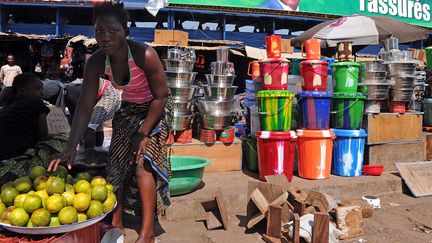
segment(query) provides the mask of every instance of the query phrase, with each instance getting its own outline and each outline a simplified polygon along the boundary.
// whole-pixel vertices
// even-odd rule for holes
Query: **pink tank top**
[[[122,100],[127,101],[133,103],[144,103],[150,101],[154,98],[149,87],[146,76],[143,70],[138,67],[134,61],[128,45],[128,62],[130,73],[130,78],[129,82],[125,85],[118,85],[115,81],[112,72],[109,58],[110,57],[106,56],[105,70],[105,74],[108,75],[109,79],[114,87],[123,91],[122,94]]]

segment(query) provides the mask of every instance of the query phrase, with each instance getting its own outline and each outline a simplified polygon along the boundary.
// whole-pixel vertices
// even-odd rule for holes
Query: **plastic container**
[[[303,129],[326,130],[330,128],[330,113],[331,99],[332,95],[326,92],[318,91],[305,91],[296,95],[297,99],[299,122],[298,127]]]
[[[353,62],[339,62],[331,64],[333,71],[332,76],[334,88],[334,92],[356,93],[358,88],[359,74],[360,64]]]
[[[175,134],[175,142],[178,143],[191,143],[192,141],[192,129],[188,129],[186,130],[176,131]]]
[[[259,91],[256,96],[258,100],[258,111],[260,119],[260,126],[261,130],[266,131],[289,131],[291,128],[291,123],[292,107],[293,95],[291,92],[284,90],[267,90],[263,91]]]
[[[276,175],[283,174],[287,177],[288,181],[292,181],[294,163],[295,145],[297,137],[295,131],[280,132],[258,131],[257,134],[257,138],[259,173],[259,177],[261,180],[265,180],[265,176],[272,175]]]
[[[217,134],[218,141],[220,142],[229,144],[234,142],[234,136],[235,138],[234,132],[235,134],[235,129],[234,127],[230,127],[225,129],[224,130],[219,132],[219,134]]]
[[[255,90],[255,82],[252,80],[248,79],[246,80],[245,81],[245,86],[246,90],[249,90],[254,92]]]
[[[432,69],[432,46],[425,48],[426,52],[427,65],[428,69]]]
[[[313,38],[311,38],[305,41],[301,44],[301,48],[302,56],[307,58],[309,60],[319,60],[321,57],[321,40]],[[306,46],[306,50],[305,52],[305,48]]]
[[[406,102],[404,101],[390,101],[389,104],[389,111],[392,113],[405,113],[406,111]]]
[[[308,179],[326,179],[330,177],[330,175],[332,160],[333,140],[335,137],[334,133],[330,130],[297,130],[298,142],[298,151],[299,161],[298,172],[300,177]]]
[[[321,60],[305,60],[300,63],[300,72],[302,84],[302,91],[326,91],[326,81],[328,74],[328,62]]]
[[[216,139],[216,134],[214,130],[202,129],[200,131],[200,141],[204,143],[215,143]]]
[[[252,134],[256,134],[259,129],[260,131],[261,124],[260,117],[258,111],[258,109],[256,105],[252,106],[247,110],[249,110],[250,124],[251,132]]]
[[[206,158],[187,156],[170,156],[171,166],[172,170],[172,174],[169,183],[170,194],[173,196],[186,194],[192,192],[201,182],[203,176],[204,170],[206,166],[210,165],[210,161]]]
[[[332,130],[336,136],[333,154],[332,173],[336,175],[349,177],[358,176],[362,175],[362,169],[364,160],[364,156],[365,142],[367,134],[363,129],[358,130],[354,130],[332,129]]]
[[[366,96],[360,93],[351,94],[349,93],[333,93],[333,109],[331,113],[332,128],[338,128],[351,130],[355,130],[360,129],[362,125],[364,104]]]
[[[300,75],[300,63],[306,59],[292,58],[290,64],[290,68],[292,76],[293,75]]]
[[[364,165],[363,168],[363,172],[365,175],[380,176],[383,172],[384,166],[382,165]]]
[[[259,61],[260,65],[260,72],[262,80],[262,90],[287,90],[288,79],[289,63],[288,59],[282,58],[269,58]]]
[[[424,113],[423,118],[423,122],[425,126],[432,126],[432,98],[425,98],[423,101],[423,109]]]
[[[332,75],[332,69],[331,65],[335,62],[335,59],[333,58],[323,58],[320,60],[323,60],[327,62],[328,62],[328,75]]]
[[[260,66],[258,61],[253,61],[249,63],[248,68],[248,75],[252,77],[252,80],[256,80],[256,79],[260,78]]]
[[[259,171],[258,170],[258,156],[257,143],[257,139],[255,135],[250,134],[250,135],[247,136],[246,145],[246,150],[247,150],[246,154],[246,158],[248,169],[249,170],[255,172]]]
[[[266,45],[267,56],[270,58],[280,58],[281,56],[281,36],[279,35],[271,35],[265,37]]]

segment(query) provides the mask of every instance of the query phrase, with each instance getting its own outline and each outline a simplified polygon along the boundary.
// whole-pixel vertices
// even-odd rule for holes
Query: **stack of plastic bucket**
[[[260,129],[257,133],[258,164],[259,170],[259,178],[264,181],[266,176],[284,174],[290,182],[293,174],[296,134],[291,130],[293,94],[288,90],[288,81],[289,61],[281,56],[281,40],[280,36],[271,35],[266,37],[267,51],[268,58],[259,61],[262,84],[262,91],[257,92],[256,96],[260,121]]]
[[[307,60],[300,62],[300,71],[303,91],[296,96],[298,101],[299,130],[297,130],[298,142],[299,166],[298,170],[299,176],[308,179],[326,179],[330,177],[334,133],[330,130],[330,111],[332,95],[326,91],[327,87],[328,63],[323,60],[319,60],[320,56],[312,56]],[[308,46],[306,43],[306,51],[308,51]],[[315,50],[314,53],[321,51]],[[319,49],[319,46],[314,47]]]
[[[353,62],[342,60],[331,65],[333,69],[333,76],[332,74],[334,88],[331,117],[331,125],[336,136],[333,155],[332,173],[341,176],[361,176],[364,156],[365,139],[367,135],[365,131],[361,129],[363,118],[363,112],[366,96],[361,93],[357,93],[360,70],[360,64]]]

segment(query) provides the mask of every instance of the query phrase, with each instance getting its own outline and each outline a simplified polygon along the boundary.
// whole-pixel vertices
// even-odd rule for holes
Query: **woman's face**
[[[102,52],[108,55],[111,55],[120,49],[124,44],[126,40],[126,32],[122,25],[116,17],[112,16],[99,16],[96,20],[94,27],[95,29],[95,37],[98,44]]]

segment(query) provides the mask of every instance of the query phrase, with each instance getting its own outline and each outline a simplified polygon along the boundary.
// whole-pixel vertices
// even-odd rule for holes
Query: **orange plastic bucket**
[[[330,177],[331,167],[332,162],[333,140],[337,136],[330,130],[297,130],[298,141],[299,163],[298,172],[300,177],[307,179],[326,179]]]

